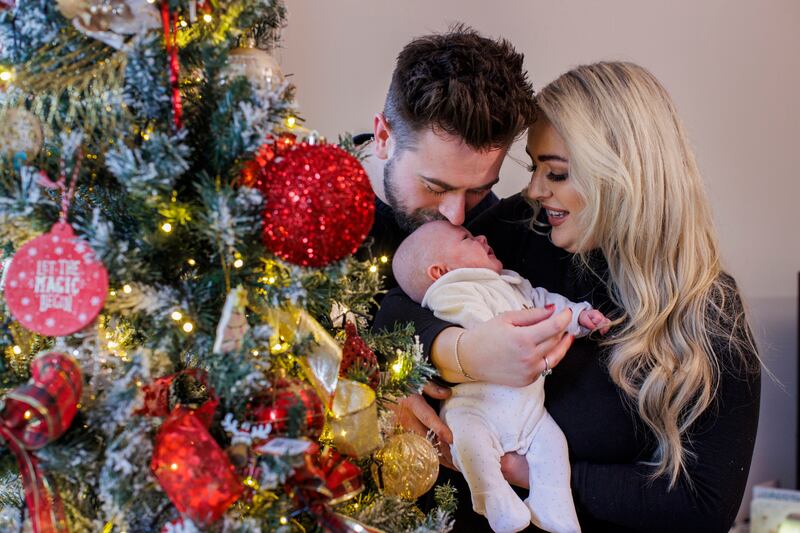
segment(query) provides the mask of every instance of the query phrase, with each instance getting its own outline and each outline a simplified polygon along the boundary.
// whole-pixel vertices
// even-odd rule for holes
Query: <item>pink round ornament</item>
[[[16,252],[5,274],[5,300],[13,316],[23,327],[41,335],[52,336],[65,336],[79,331],[92,322],[103,307],[108,290],[108,275],[104,266],[87,243],[77,238],[69,224],[58,222],[49,232],[26,243]]]

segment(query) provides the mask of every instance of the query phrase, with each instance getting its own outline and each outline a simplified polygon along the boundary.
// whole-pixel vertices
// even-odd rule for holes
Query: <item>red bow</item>
[[[319,525],[324,531],[334,533],[353,533],[359,531],[375,532],[379,531],[367,527],[348,517],[333,512],[330,507],[354,497],[364,489],[360,469],[331,448],[327,447],[320,451],[318,445],[313,444],[306,454],[304,466],[297,468],[287,484],[292,488],[296,503],[308,509],[316,518]]]
[[[145,388],[145,406],[138,414],[166,417],[155,438],[151,468],[165,492],[178,510],[199,525],[206,526],[216,521],[242,494],[243,486],[234,472],[234,467],[225,453],[208,431],[219,401],[213,390],[207,385],[205,373],[197,370],[189,370],[162,378]],[[175,379],[182,375],[191,376],[206,385],[209,391],[209,399],[195,410],[178,404],[170,413],[168,403],[170,387]]]
[[[67,526],[63,505],[52,479],[39,467],[37,459],[31,451],[39,449],[60,437],[69,427],[76,413],[82,390],[82,377],[77,363],[70,357],[64,354],[52,352],[36,356],[31,365],[32,379],[26,384],[8,393],[4,400],[4,406],[0,416],[0,436],[17,458],[23,480],[26,501],[31,517],[34,533],[67,532]]]

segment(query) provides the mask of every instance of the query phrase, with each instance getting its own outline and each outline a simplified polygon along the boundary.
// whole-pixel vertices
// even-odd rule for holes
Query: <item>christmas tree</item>
[[[137,532],[168,531],[448,531],[454,498],[448,486],[436,488],[438,507],[424,515],[412,501],[432,486],[438,465],[435,450],[425,438],[397,431],[388,408],[393,399],[419,390],[432,373],[410,328],[372,335],[367,324],[389,258],[353,259],[373,223],[373,196],[357,152],[346,135],[334,146],[306,127],[293,100],[293,88],[272,55],[285,19],[285,6],[268,0],[17,0],[0,0],[0,239],[3,275],[0,314],[0,530]]]

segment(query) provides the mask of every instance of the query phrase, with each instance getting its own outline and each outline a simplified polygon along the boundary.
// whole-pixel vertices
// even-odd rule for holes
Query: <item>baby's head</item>
[[[449,271],[461,268],[485,268],[499,273],[503,265],[495,256],[485,237],[481,236],[476,237],[463,227],[453,225],[447,221],[434,221],[422,225],[402,242],[395,253],[392,264],[394,275],[400,287],[416,302],[421,302],[427,289],[438,279]]]

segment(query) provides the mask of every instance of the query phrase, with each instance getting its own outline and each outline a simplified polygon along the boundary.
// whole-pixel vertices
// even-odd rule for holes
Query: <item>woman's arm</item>
[[[462,367],[475,380],[514,386],[525,386],[535,381],[546,367],[544,357],[548,358],[547,367],[555,367],[571,345],[573,338],[564,333],[572,318],[569,309],[553,316],[553,309],[531,309],[504,313],[469,330],[465,330],[436,318],[430,310],[424,309],[399,290],[395,289],[389,292],[384,298],[374,324],[373,329],[386,329],[399,322],[413,322],[426,354],[437,368],[444,379],[454,383],[469,381],[459,370],[456,360],[456,340],[458,340],[459,359]]]

